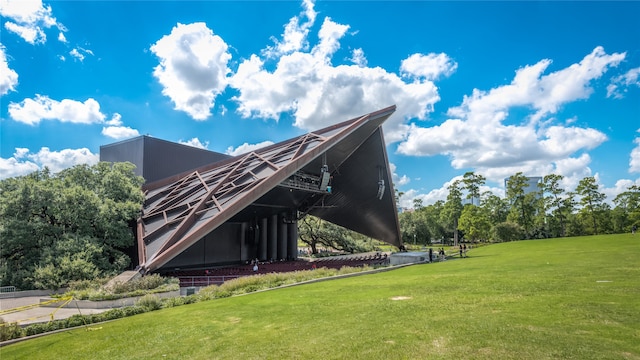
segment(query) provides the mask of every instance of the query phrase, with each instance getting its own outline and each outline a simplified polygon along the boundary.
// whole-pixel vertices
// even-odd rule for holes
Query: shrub
[[[521,226],[517,224],[509,222],[504,222],[502,223],[496,224],[492,230],[493,239],[499,242],[503,242],[519,240],[523,239],[524,232]]]
[[[10,340],[24,336],[25,332],[17,323],[7,323],[0,317],[0,341],[5,341]]]
[[[109,278],[98,278],[91,280],[81,280],[73,281],[69,283],[69,291],[79,291],[86,290],[97,289],[103,286],[108,282]]]
[[[148,311],[152,311],[160,309],[162,307],[162,303],[159,297],[155,295],[149,294],[142,296],[137,302],[136,305],[143,308]]]
[[[66,328],[76,327],[79,326],[86,325],[86,320],[84,316],[77,314],[66,319]]]
[[[179,280],[176,278],[164,278],[157,274],[153,274],[125,283],[121,283],[117,282],[108,289],[103,286],[109,279],[100,279],[94,282],[81,281],[73,283],[69,291],[62,296],[71,296],[78,300],[90,300],[94,301],[109,300],[114,300],[129,297],[142,296],[147,294],[179,290]]]
[[[194,303],[198,301],[198,299],[197,295],[190,295],[188,296],[181,296],[163,299],[162,304],[164,308],[168,308],[178,306]]]

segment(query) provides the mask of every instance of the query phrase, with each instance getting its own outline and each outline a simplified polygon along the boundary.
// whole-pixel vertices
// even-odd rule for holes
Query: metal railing
[[[15,290],[17,290],[15,286],[4,286],[0,287],[0,299],[5,299],[12,298],[16,297],[17,291]]]
[[[225,275],[223,276],[179,276],[180,284],[181,287],[199,287],[213,285],[219,285],[229,280],[235,279],[241,277],[241,275]]]

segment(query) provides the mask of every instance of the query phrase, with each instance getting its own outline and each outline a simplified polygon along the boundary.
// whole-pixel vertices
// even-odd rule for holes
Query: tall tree
[[[425,208],[420,208],[419,210],[409,211],[403,213],[399,215],[400,228],[403,240],[405,244],[420,244],[425,245],[431,243],[431,236],[426,215]]]
[[[502,223],[506,221],[509,210],[509,205],[506,200],[488,191],[482,194],[481,201],[481,206],[485,211],[492,226]]]
[[[413,201],[413,205],[415,210],[419,210],[424,207],[423,202],[424,201],[420,198],[414,198]]]
[[[427,206],[421,209],[420,211],[423,215],[422,219],[426,222],[429,236],[428,243],[430,244],[433,239],[444,239],[446,235],[446,231],[440,220],[440,215],[444,206],[444,201],[439,200],[435,203]]]
[[[521,173],[523,172],[519,172],[507,179],[506,188],[506,196],[511,208],[510,212],[508,216],[508,220],[516,222],[523,227],[527,237],[531,237],[531,232],[534,213],[535,215],[537,197],[535,188],[533,192],[527,192],[528,186],[529,188],[528,178]]]
[[[453,234],[454,245],[458,245],[458,221],[463,209],[461,184],[458,179],[448,186],[449,192],[441,213],[441,221],[447,230]]]
[[[625,191],[617,195],[613,202],[615,204],[618,211],[621,222],[619,231],[629,231],[632,226],[640,227],[640,186],[636,185],[632,185]]]
[[[466,172],[463,176],[462,182],[464,186],[464,188],[467,192],[466,199],[470,199],[472,203],[476,202],[475,205],[479,205],[480,197],[481,193],[480,188],[485,184],[486,178],[480,174],[476,174],[473,172]]]
[[[565,178],[561,175],[551,174],[543,177],[543,181],[539,185],[543,192],[545,208],[545,213],[550,214],[550,222],[558,221],[560,228],[559,236],[565,236],[566,232],[566,214],[562,211],[564,198],[563,195],[565,191],[561,186],[561,181]],[[549,194],[548,196],[544,196],[544,194]]]
[[[582,211],[587,216],[591,218],[594,234],[598,235],[598,220],[597,222],[598,213],[604,209],[604,202],[606,198],[605,194],[598,191],[599,189],[595,177],[586,177],[581,180],[576,188],[577,194],[581,196],[580,203],[582,206]]]

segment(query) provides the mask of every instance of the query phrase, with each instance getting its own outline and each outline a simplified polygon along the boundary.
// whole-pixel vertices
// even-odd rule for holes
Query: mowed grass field
[[[492,245],[470,250],[468,259],[452,259],[441,263],[414,265],[390,271],[291,287],[160,310],[90,327],[50,335],[0,348],[0,359],[361,359],[640,359],[640,235],[618,235],[527,241]]]

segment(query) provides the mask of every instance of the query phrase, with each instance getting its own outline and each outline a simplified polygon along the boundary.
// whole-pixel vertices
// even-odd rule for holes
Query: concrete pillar
[[[283,213],[278,216],[278,244],[277,249],[278,259],[287,259],[287,236],[288,234],[287,229],[287,225],[284,220],[286,215],[287,214]]]
[[[267,252],[268,259],[277,259],[278,254],[277,253],[278,228],[278,215],[272,215],[269,219],[268,229],[267,246],[268,249]]]
[[[258,222],[260,226],[260,230],[258,246],[258,256],[259,260],[263,261],[268,260],[267,249],[268,226],[268,218],[263,218]]]
[[[297,259],[298,251],[298,228],[297,221],[293,222],[295,223],[288,224],[288,255],[291,261]]]

